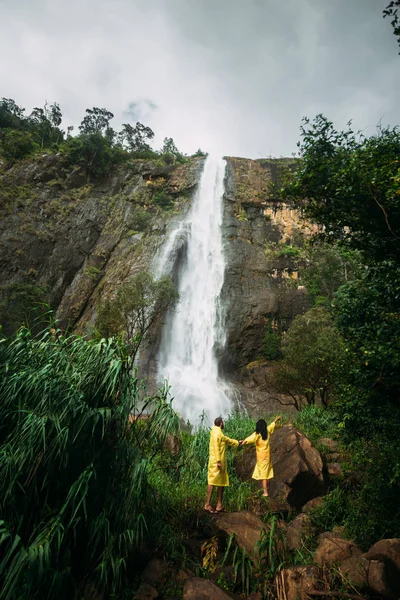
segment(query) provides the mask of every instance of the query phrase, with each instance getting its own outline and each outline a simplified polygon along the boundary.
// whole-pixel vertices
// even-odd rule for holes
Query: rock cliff
[[[45,154],[33,160],[22,161],[10,168],[0,165],[0,291],[0,312],[6,334],[19,324],[24,311],[18,313],[18,300],[29,298],[47,302],[56,311],[61,328],[72,327],[80,333],[95,325],[99,300],[112,295],[122,283],[144,268],[149,268],[152,260],[181,213],[187,209],[201,174],[203,158],[193,158],[181,165],[168,166],[150,160],[134,160],[118,168],[112,176],[102,182],[88,182],[79,168],[67,168],[62,155]],[[223,234],[226,268],[223,299],[226,310],[227,341],[225,350],[220,357],[221,372],[234,382],[246,405],[253,411],[273,411],[279,406],[265,387],[263,380],[267,364],[261,360],[264,335],[267,327],[287,327],[293,316],[307,309],[307,296],[303,287],[297,285],[296,274],[289,249],[300,236],[309,234],[313,228],[302,223],[298,211],[292,207],[275,201],[271,192],[271,183],[287,160],[254,160],[228,157],[225,184]],[[154,374],[157,339],[157,331],[145,355],[145,371]],[[176,271],[186,242],[181,239],[176,249]]]

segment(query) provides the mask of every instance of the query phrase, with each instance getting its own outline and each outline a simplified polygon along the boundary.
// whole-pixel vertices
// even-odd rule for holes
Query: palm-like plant
[[[134,559],[146,537],[147,523],[153,508],[147,481],[149,462],[148,447],[150,439],[153,453],[162,447],[166,434],[178,428],[178,420],[167,399],[167,389],[161,390],[157,397],[147,398],[142,384],[130,373],[128,353],[117,339],[90,341],[49,331],[39,339],[33,339],[28,330],[21,329],[13,341],[2,339],[0,344],[0,598],[7,600],[78,597],[86,585],[101,593],[117,592],[126,579],[128,562]],[[151,412],[151,418],[139,419],[142,412]]]

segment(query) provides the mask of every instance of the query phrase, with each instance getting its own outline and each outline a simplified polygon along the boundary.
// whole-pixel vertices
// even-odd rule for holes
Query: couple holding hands
[[[229,479],[226,464],[226,446],[239,447],[246,444],[255,444],[257,462],[253,473],[252,478],[256,480],[260,480],[262,484],[263,496],[268,496],[268,480],[274,477],[272,462],[270,455],[269,437],[274,431],[281,417],[277,416],[273,422],[267,426],[265,419],[257,420],[255,432],[245,439],[240,441],[235,440],[228,437],[223,434],[224,423],[221,417],[216,418],[210,433],[209,458],[208,469],[208,483],[206,501],[204,507],[204,511],[212,513],[224,512],[222,501],[224,487],[229,486]],[[211,499],[214,486],[217,486],[217,505],[215,511],[211,505]]]

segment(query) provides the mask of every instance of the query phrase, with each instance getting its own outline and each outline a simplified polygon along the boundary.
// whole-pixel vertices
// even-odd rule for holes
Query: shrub
[[[263,351],[264,355],[267,360],[275,360],[281,357],[281,339],[278,331],[274,330],[270,324],[267,328],[264,338],[263,345]]]
[[[168,432],[177,430],[178,421],[166,399],[166,390],[143,402],[144,393],[137,379],[131,377],[128,357],[123,346],[114,340],[88,341],[78,337],[63,337],[53,330],[34,341],[27,330],[21,330],[14,341],[1,340],[0,346],[0,417],[3,424],[0,433],[0,493],[2,500],[0,584],[4,600],[37,600],[50,597],[82,599],[85,586],[89,586],[96,596],[120,591],[126,585],[129,562],[139,555],[151,518],[154,526],[157,517],[148,483],[149,460],[145,452],[150,443],[154,457],[161,450]],[[148,410],[152,409],[151,419],[130,421],[130,414],[140,415],[140,410]]]
[[[39,147],[34,140],[32,134],[27,131],[19,130],[6,129],[1,132],[0,145],[1,154],[8,160],[13,161],[22,159],[36,151]]]

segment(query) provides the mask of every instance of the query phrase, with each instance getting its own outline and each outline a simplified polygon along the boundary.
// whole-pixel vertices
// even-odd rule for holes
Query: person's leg
[[[212,494],[214,487],[213,485],[208,485],[207,488],[206,501],[204,506],[204,510],[209,511],[214,511],[211,505],[211,500]]]
[[[261,479],[263,492],[262,496],[268,496],[268,480],[264,479],[262,481]]]
[[[223,486],[218,486],[217,489],[217,503],[216,510],[219,512],[223,511],[223,505],[222,503],[224,488]]]

